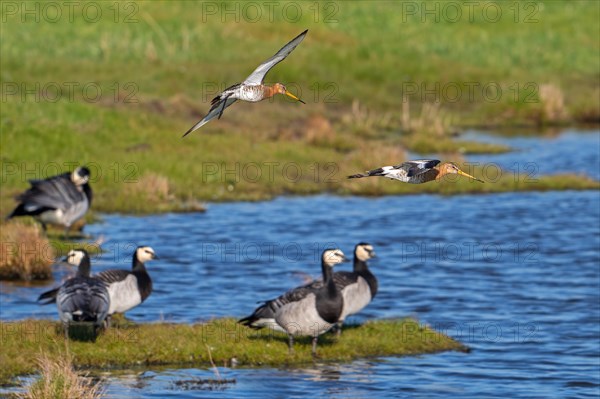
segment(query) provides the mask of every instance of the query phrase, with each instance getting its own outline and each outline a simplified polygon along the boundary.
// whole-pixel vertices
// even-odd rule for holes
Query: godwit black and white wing
[[[307,29],[293,39],[280,49],[277,53],[257,67],[246,79],[243,83],[245,85],[258,85],[262,84],[267,73],[277,64],[282,61],[302,42],[308,31]]]
[[[225,99],[220,99],[218,96],[213,102],[210,110],[206,116],[201,120],[189,129],[182,137],[186,136],[190,133],[198,129],[216,117],[220,117],[225,109],[237,101],[237,98],[228,97]]]
[[[416,176],[426,172],[437,166],[441,162],[438,160],[416,160],[412,161],[408,161],[393,167],[397,169],[402,169],[406,171],[407,176],[410,177]]]
[[[376,176],[380,176],[405,182],[409,182],[418,176],[429,171],[439,164],[440,160],[417,160],[413,161],[408,161],[398,165],[392,166],[386,166],[376,169],[368,171],[364,174],[357,174],[348,176],[348,178],[358,178]]]

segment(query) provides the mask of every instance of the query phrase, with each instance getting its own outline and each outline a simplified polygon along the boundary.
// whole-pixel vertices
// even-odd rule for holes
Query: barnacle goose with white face
[[[342,312],[338,321],[338,328],[337,333],[340,334],[342,322],[350,315],[356,314],[370,303],[377,293],[378,287],[378,283],[376,278],[371,272],[368,267],[367,261],[375,257],[375,253],[372,245],[362,242],[355,246],[353,272],[341,271],[333,273],[333,280],[337,287],[342,293],[344,300],[344,304]],[[253,328],[258,329],[268,327],[274,330],[285,332],[275,321],[275,313],[270,306],[262,306],[254,313],[255,317],[251,320],[243,323]],[[305,286],[317,289],[323,286],[323,280],[319,279],[308,284]]]
[[[107,270],[99,273],[97,277],[108,284],[108,289],[111,299],[110,315],[117,313],[123,313],[137,306],[146,300],[152,292],[152,281],[146,269],[145,264],[148,261],[158,259],[153,249],[148,246],[138,246],[133,255],[131,271],[116,269]]]
[[[107,285],[109,294],[111,299],[111,304],[108,314],[123,313],[137,306],[147,299],[152,291],[152,281],[145,267],[145,262],[158,258],[151,247],[147,246],[138,246],[134,252],[131,271],[119,269],[111,269],[99,273],[95,276]],[[39,296],[38,301],[48,300],[44,304],[55,302],[58,289],[54,289],[43,293]]]
[[[298,287],[287,292],[275,299],[266,302],[255,310],[253,314],[238,321],[252,328],[261,328],[265,326],[255,323],[271,316],[277,325],[289,335],[289,350],[293,353],[293,336],[312,336],[312,352],[315,356],[318,336],[329,330],[339,319],[343,309],[343,297],[333,280],[332,267],[348,260],[340,249],[328,249],[322,253],[322,266],[323,284],[319,287],[313,287],[309,285]]]
[[[90,207],[92,200],[92,191],[89,185],[90,171],[85,167],[78,167],[71,173],[65,173],[45,179],[37,180],[30,180],[31,187],[17,197],[19,204],[6,219],[21,216],[32,216],[40,222],[45,231],[47,224],[65,226],[65,235],[74,222],[83,217]]]
[[[74,321],[78,322],[82,321],[93,322],[97,328],[101,326],[108,314],[110,303],[110,297],[105,283],[94,277],[90,277],[90,259],[88,254],[83,248],[69,251],[66,260],[69,264],[78,266],[78,270],[76,276],[66,281],[58,290],[56,297],[56,302],[60,319],[65,324]]]
[[[341,331],[341,327],[346,317],[358,313],[370,303],[376,295],[378,288],[378,283],[377,279],[368,268],[367,261],[376,256],[372,245],[362,242],[355,246],[353,270],[352,272],[341,271],[334,274],[334,281],[342,293],[344,300],[344,307],[338,323],[338,335]]]

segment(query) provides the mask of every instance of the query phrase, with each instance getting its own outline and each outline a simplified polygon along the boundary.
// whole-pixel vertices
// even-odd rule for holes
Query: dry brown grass
[[[568,116],[564,100],[564,94],[560,88],[552,84],[541,84],[539,90],[539,96],[542,107],[541,112],[541,122],[557,123],[566,121]]]
[[[403,98],[402,113],[402,130],[405,132],[421,134],[432,135],[439,137],[445,137],[452,132],[451,119],[449,115],[442,110],[439,103],[423,103],[419,115],[415,117],[411,116],[410,111],[410,103],[408,97]]]
[[[45,279],[51,278],[51,267],[56,256],[54,247],[51,244],[38,225],[31,225],[20,222],[3,223],[0,227],[0,279],[10,280],[17,279],[24,280]]]
[[[74,370],[71,357],[65,356],[51,358],[46,354],[41,354],[38,359],[37,362],[40,373],[40,377],[30,385],[25,393],[16,396],[21,399],[61,399],[65,398],[94,399],[101,398],[103,394],[103,390],[100,383],[92,381],[86,374],[80,375]]]
[[[127,192],[127,196],[133,198],[153,203],[159,203],[174,200],[174,196],[171,191],[169,179],[167,177],[153,173],[147,173],[140,178],[137,182],[125,184],[125,191]]]
[[[393,114],[390,112],[380,113],[368,108],[364,105],[361,105],[360,100],[354,99],[351,106],[350,111],[343,114],[341,120],[342,124],[355,130],[359,133],[366,133],[367,135],[376,133],[380,130],[387,129],[396,125],[394,120],[393,122]]]

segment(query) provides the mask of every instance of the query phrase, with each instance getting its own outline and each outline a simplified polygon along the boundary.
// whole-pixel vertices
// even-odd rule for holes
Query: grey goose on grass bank
[[[120,269],[113,269],[104,271],[98,274],[98,278],[108,284],[108,289],[111,299],[110,315],[117,313],[123,313],[143,303],[150,295],[153,287],[151,278],[146,269],[145,264],[147,261],[158,259],[153,249],[148,246],[138,246],[134,252],[132,259],[132,267],[131,271]]]
[[[146,300],[152,291],[152,281],[146,269],[145,264],[147,261],[158,259],[153,249],[148,246],[138,246],[133,254],[132,270],[112,269],[100,272],[95,277],[102,281],[107,285],[109,294],[111,299],[108,314],[123,313],[137,306]],[[48,304],[56,301],[58,289],[54,289],[43,293],[37,298],[40,302],[46,300],[41,304]]]
[[[378,283],[377,279],[368,268],[367,261],[375,257],[373,246],[367,243],[361,242],[355,246],[354,253],[354,263],[352,272],[344,271],[335,272],[332,279],[343,295],[344,303],[342,312],[337,323],[337,333],[340,334],[342,325],[345,319],[349,316],[358,313],[372,301],[376,294],[378,289]],[[253,314],[257,316],[247,321],[244,319],[246,325],[256,329],[267,327],[277,331],[286,332],[275,320],[275,312],[270,306],[262,306]],[[319,279],[306,285],[306,287],[317,289],[323,286],[323,280]]]
[[[31,187],[17,197],[19,204],[6,219],[22,216],[32,216],[41,223],[45,232],[48,224],[64,226],[66,235],[74,222],[83,217],[91,206],[92,198],[92,191],[89,184],[90,172],[87,167],[78,167],[71,173],[65,173],[45,179],[37,180],[30,180]]]
[[[67,325],[71,322],[93,322],[96,328],[101,327],[108,314],[110,305],[110,297],[105,283],[99,279],[90,276],[91,263],[88,253],[82,249],[76,249],[69,252],[65,260],[70,264],[78,267],[76,276],[66,281],[58,290],[56,296],[56,302],[60,320]]]
[[[281,330],[285,331],[289,338],[289,349],[292,353],[294,336],[312,336],[312,354],[316,356],[316,349],[318,336],[329,330],[338,321],[343,309],[343,298],[341,293],[334,282],[332,270],[334,266],[348,260],[340,249],[328,249],[323,252],[321,260],[323,283],[319,288],[308,285],[301,286],[288,291],[277,298],[266,302],[260,306],[249,316],[240,320],[239,323],[257,329],[265,327],[255,322],[271,317]]]

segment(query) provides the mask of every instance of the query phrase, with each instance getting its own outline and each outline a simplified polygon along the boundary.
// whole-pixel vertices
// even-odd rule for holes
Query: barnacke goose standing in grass
[[[110,297],[105,283],[99,279],[94,277],[90,277],[90,271],[91,265],[88,253],[83,248],[69,251],[66,260],[69,264],[78,266],[78,268],[76,276],[66,281],[58,290],[56,297],[56,302],[60,319],[67,326],[71,321],[79,322],[93,322],[96,328],[100,328],[108,314],[110,305]]]
[[[131,271],[119,269],[112,269],[101,272],[95,277],[101,280],[107,285],[109,294],[111,299],[108,314],[123,313],[137,306],[147,299],[152,291],[152,281],[145,267],[145,263],[150,260],[158,259],[153,249],[148,246],[138,246],[134,252]],[[38,301],[48,300],[44,304],[48,304],[56,301],[57,288],[43,293],[38,297]]]
[[[152,291],[152,281],[146,269],[145,264],[148,261],[158,259],[153,249],[148,246],[138,246],[133,255],[131,271],[119,269],[113,269],[104,271],[98,274],[98,278],[108,284],[108,289],[111,299],[110,315],[117,313],[123,313],[139,305],[147,299]]]
[[[65,237],[74,222],[83,217],[90,207],[92,200],[92,191],[89,185],[90,171],[85,167],[78,167],[71,173],[65,173],[45,179],[37,180],[30,180],[31,187],[17,197],[19,204],[6,219],[21,216],[32,216],[40,222],[45,232],[48,224],[60,225],[65,227]]]
[[[376,294],[378,289],[378,282],[376,278],[369,269],[367,261],[375,257],[375,253],[372,245],[362,242],[355,246],[354,255],[354,264],[352,272],[342,271],[333,273],[333,280],[337,287],[342,293],[344,300],[344,306],[338,322],[336,332],[339,336],[341,332],[341,327],[345,319],[350,315],[358,313],[372,301]],[[274,330],[285,332],[275,321],[275,313],[271,308],[267,306],[254,313],[257,317],[250,322],[245,324],[257,329],[264,327],[268,327]],[[308,284],[307,286],[312,288],[317,289],[323,286],[323,280],[319,279]]]
[[[249,327],[258,329],[265,326],[253,324],[257,321],[264,320],[266,316],[272,315],[277,325],[287,333],[289,338],[289,351],[293,353],[293,342],[294,336],[312,336],[312,354],[316,356],[316,349],[318,336],[329,330],[338,321],[343,309],[343,298],[332,277],[332,267],[348,260],[340,249],[328,249],[322,253],[322,266],[323,284],[317,288],[307,285],[295,288],[275,299],[266,302],[255,310],[253,314],[238,321]]]
[[[337,334],[341,334],[341,328],[344,321],[348,316],[358,313],[372,301],[376,294],[378,289],[378,283],[377,279],[368,268],[367,261],[375,257],[375,253],[371,244],[362,242],[355,246],[354,257],[353,272],[348,272],[344,271],[336,272],[333,276],[335,283],[342,293],[344,300],[344,304],[342,313],[337,324]]]

